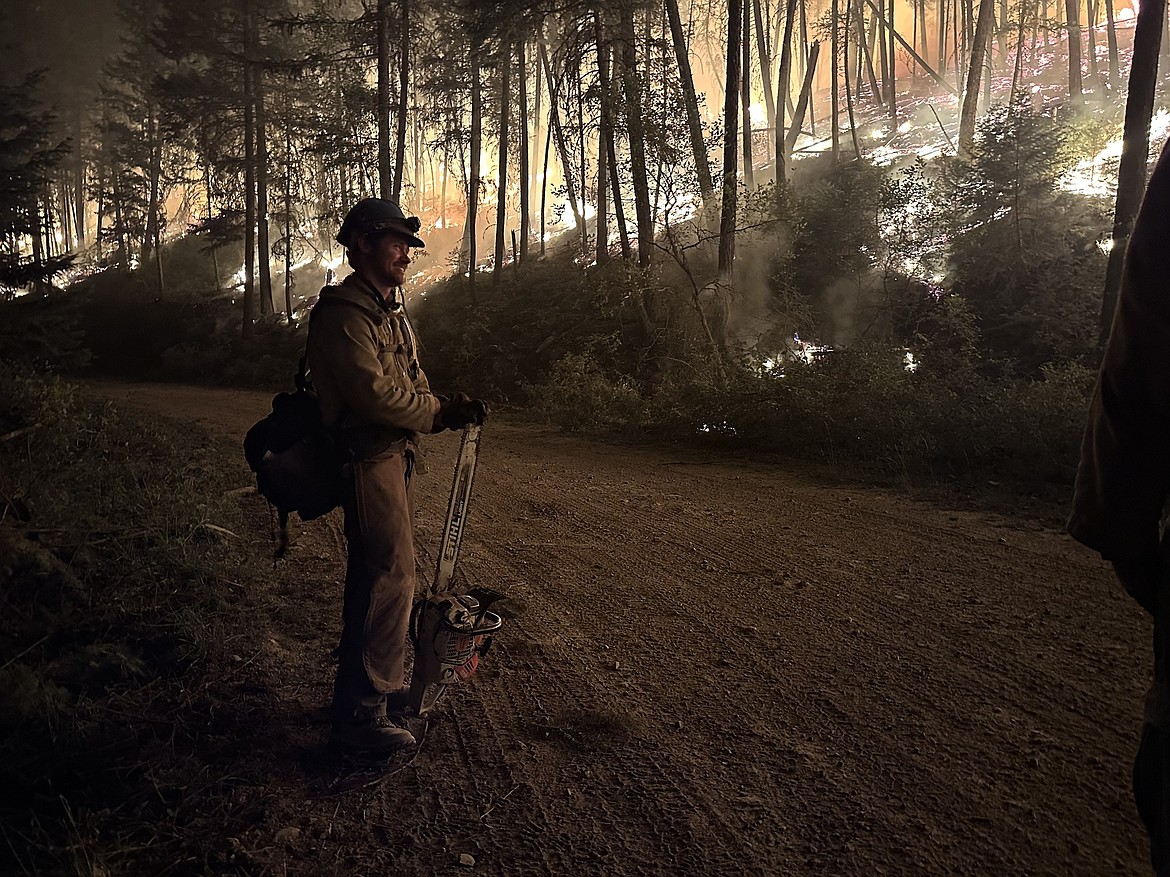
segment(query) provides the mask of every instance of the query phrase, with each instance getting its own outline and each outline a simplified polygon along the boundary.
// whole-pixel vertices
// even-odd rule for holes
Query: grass
[[[241,645],[257,636],[232,582],[239,560],[232,531],[240,529],[240,509],[223,498],[228,489],[239,486],[239,466],[224,459],[238,449],[147,418],[123,415],[111,406],[87,400],[68,384],[4,370],[0,377],[0,435],[15,436],[0,443],[0,609],[7,619],[0,636],[0,871],[31,874],[201,873],[216,856],[230,857],[225,829],[241,818],[206,757],[227,713],[223,680],[239,669]]]

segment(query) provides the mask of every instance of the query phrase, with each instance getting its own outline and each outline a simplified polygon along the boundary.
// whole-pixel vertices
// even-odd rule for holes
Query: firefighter
[[[449,398],[433,394],[418,361],[418,345],[400,293],[411,260],[410,248],[423,247],[417,217],[407,217],[395,202],[370,197],[357,202],[346,215],[336,239],[345,249],[353,272],[339,284],[324,287],[310,316],[306,359],[325,423],[346,453],[352,472],[344,501],[347,558],[339,661],[333,693],[331,747],[344,752],[375,756],[415,743],[402,715],[405,702],[404,663],[408,623],[415,587],[415,559],[410,485],[421,435],[483,422],[489,406],[460,392]]]
[[[1153,681],[1147,697],[1141,738],[1133,769],[1133,791],[1138,811],[1149,836],[1154,873],[1170,876],[1170,643],[1170,602],[1167,534],[1162,524],[1163,510],[1170,495],[1170,369],[1165,354],[1170,342],[1170,248],[1165,241],[1170,218],[1170,143],[1166,144],[1151,178],[1126,253],[1117,311],[1089,411],[1068,529],[1072,536],[1111,561],[1122,587],[1154,620]]]

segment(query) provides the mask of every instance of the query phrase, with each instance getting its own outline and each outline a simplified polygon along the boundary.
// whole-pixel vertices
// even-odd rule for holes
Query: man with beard
[[[433,394],[419,363],[417,341],[404,307],[401,291],[414,247],[423,247],[418,218],[406,216],[395,202],[369,197],[352,206],[336,238],[345,248],[353,272],[338,285],[325,287],[311,313],[306,355],[309,374],[320,403],[323,420],[344,450],[352,472],[344,502],[347,561],[342,632],[332,706],[333,728],[329,742],[336,750],[361,755],[381,755],[415,743],[401,713],[406,701],[403,675],[408,622],[415,589],[415,561],[410,483],[421,435],[483,422],[488,405],[461,393],[448,398]]]

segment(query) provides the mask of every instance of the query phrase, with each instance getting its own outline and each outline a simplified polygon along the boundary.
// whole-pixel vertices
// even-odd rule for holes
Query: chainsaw
[[[426,593],[416,601],[411,613],[409,630],[414,649],[414,661],[407,708],[417,716],[424,716],[436,703],[450,685],[467,680],[474,674],[491,644],[492,635],[502,627],[502,618],[489,607],[504,596],[489,588],[473,588],[462,594],[453,582],[462,539],[465,531],[482,427],[474,424],[465,428],[456,465],[434,580]]]

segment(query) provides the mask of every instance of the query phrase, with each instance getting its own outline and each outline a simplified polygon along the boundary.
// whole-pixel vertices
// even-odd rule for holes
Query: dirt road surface
[[[1130,798],[1128,775],[1147,677],[1148,626],[1096,557],[1036,520],[953,510],[882,489],[826,484],[777,466],[722,459],[708,451],[606,445],[497,419],[485,431],[462,569],[467,581],[505,591],[508,620],[479,675],[446,698],[436,716],[413,727],[422,745],[381,771],[339,763],[324,752],[332,649],[339,631],[343,543],[338,515],[295,527],[292,555],[279,565],[248,563],[243,604],[256,615],[256,641],[239,645],[244,665],[222,758],[263,760],[267,781],[234,790],[253,827],[229,841],[240,873],[301,874],[1071,875],[1146,874],[1146,842]],[[268,410],[271,394],[165,386],[106,384],[98,389],[122,406],[145,408],[235,438]],[[417,480],[420,576],[431,576],[458,437],[448,433],[428,443],[429,473]],[[254,527],[234,549],[263,559],[270,546],[266,507],[254,494],[239,499]]]

